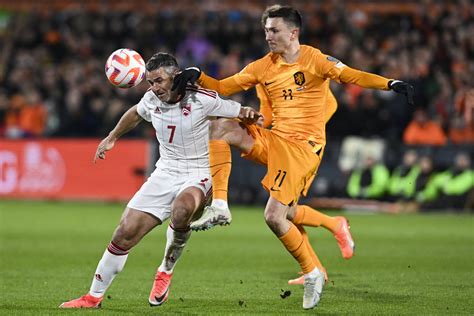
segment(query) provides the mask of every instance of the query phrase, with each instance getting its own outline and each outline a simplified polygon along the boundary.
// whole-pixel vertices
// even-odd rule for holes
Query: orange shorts
[[[245,125],[245,127],[255,141],[253,146],[249,153],[244,153],[240,156],[267,166],[267,173],[262,181],[262,185],[270,194],[274,198],[283,204],[292,206],[296,204],[301,194],[306,195],[319,167],[322,155],[322,149],[317,154],[312,151],[312,147],[308,144],[292,142],[276,134],[270,130],[254,125]]]

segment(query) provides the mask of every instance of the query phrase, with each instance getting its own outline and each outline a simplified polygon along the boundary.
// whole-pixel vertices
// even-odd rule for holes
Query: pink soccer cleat
[[[75,299],[63,303],[58,307],[60,308],[100,308],[103,297],[98,298],[93,296],[89,294],[87,294]]]
[[[354,254],[355,244],[351,235],[350,230],[349,221],[344,217],[338,216],[334,217],[341,223],[338,229],[334,234],[340,248],[342,255],[343,259],[351,259]]]
[[[149,298],[149,302],[150,306],[159,306],[166,302],[169,294],[169,289],[171,281],[172,275],[167,273],[158,271],[156,275],[152,290],[151,290]]]
[[[299,272],[299,273],[301,276],[297,278],[288,280],[288,284],[291,285],[304,285],[304,276],[302,272]],[[321,268],[321,271],[324,275],[325,284],[329,280],[327,272],[325,268]]]

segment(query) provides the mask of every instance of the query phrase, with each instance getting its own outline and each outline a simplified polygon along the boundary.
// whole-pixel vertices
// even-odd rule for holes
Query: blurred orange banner
[[[148,143],[144,140],[119,140],[111,151],[107,152],[105,160],[99,160],[94,164],[93,159],[100,140],[90,139],[56,139],[54,140],[0,140],[0,198],[80,199],[101,200],[129,200],[140,187],[144,180],[144,172],[148,164]]]

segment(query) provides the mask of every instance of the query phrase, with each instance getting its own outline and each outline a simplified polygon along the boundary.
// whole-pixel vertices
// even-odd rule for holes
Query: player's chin
[[[168,103],[170,98],[167,94],[162,94],[164,95],[158,95],[158,97],[160,101]]]
[[[280,49],[276,46],[270,46],[269,44],[269,48],[271,52],[275,54],[279,54],[282,53],[282,50]]]

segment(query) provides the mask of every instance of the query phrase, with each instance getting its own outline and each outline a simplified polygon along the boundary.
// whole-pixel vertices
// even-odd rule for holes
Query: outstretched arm
[[[176,75],[173,82],[172,91],[177,90],[179,95],[184,96],[185,94],[187,83],[193,84],[196,82],[203,87],[209,89],[216,91],[221,95],[228,96],[241,91],[246,90],[258,84],[258,79],[256,78],[256,74],[260,68],[254,65],[255,62],[248,65],[240,72],[234,75],[221,80],[216,79],[207,75],[197,67],[189,67]]]
[[[95,155],[93,162],[95,163],[98,159],[105,159],[105,152],[110,150],[114,147],[115,143],[121,136],[134,128],[142,121],[142,117],[138,114],[137,109],[137,104],[129,109],[126,113],[124,113],[117,124],[107,137],[102,140],[99,144],[97,149]]]
[[[209,76],[202,72],[200,76],[197,80],[198,84],[205,88],[217,91],[220,95],[228,96],[238,92],[243,91],[242,87],[239,85],[233,76],[220,80],[214,78]]]
[[[374,74],[354,69],[346,66],[344,67],[339,76],[339,80],[344,83],[350,83],[355,84],[364,88],[370,88],[384,90],[393,90],[394,92],[402,94],[406,96],[408,104],[414,105],[413,97],[414,91],[413,86],[405,82],[398,80],[391,80],[381,76]]]

